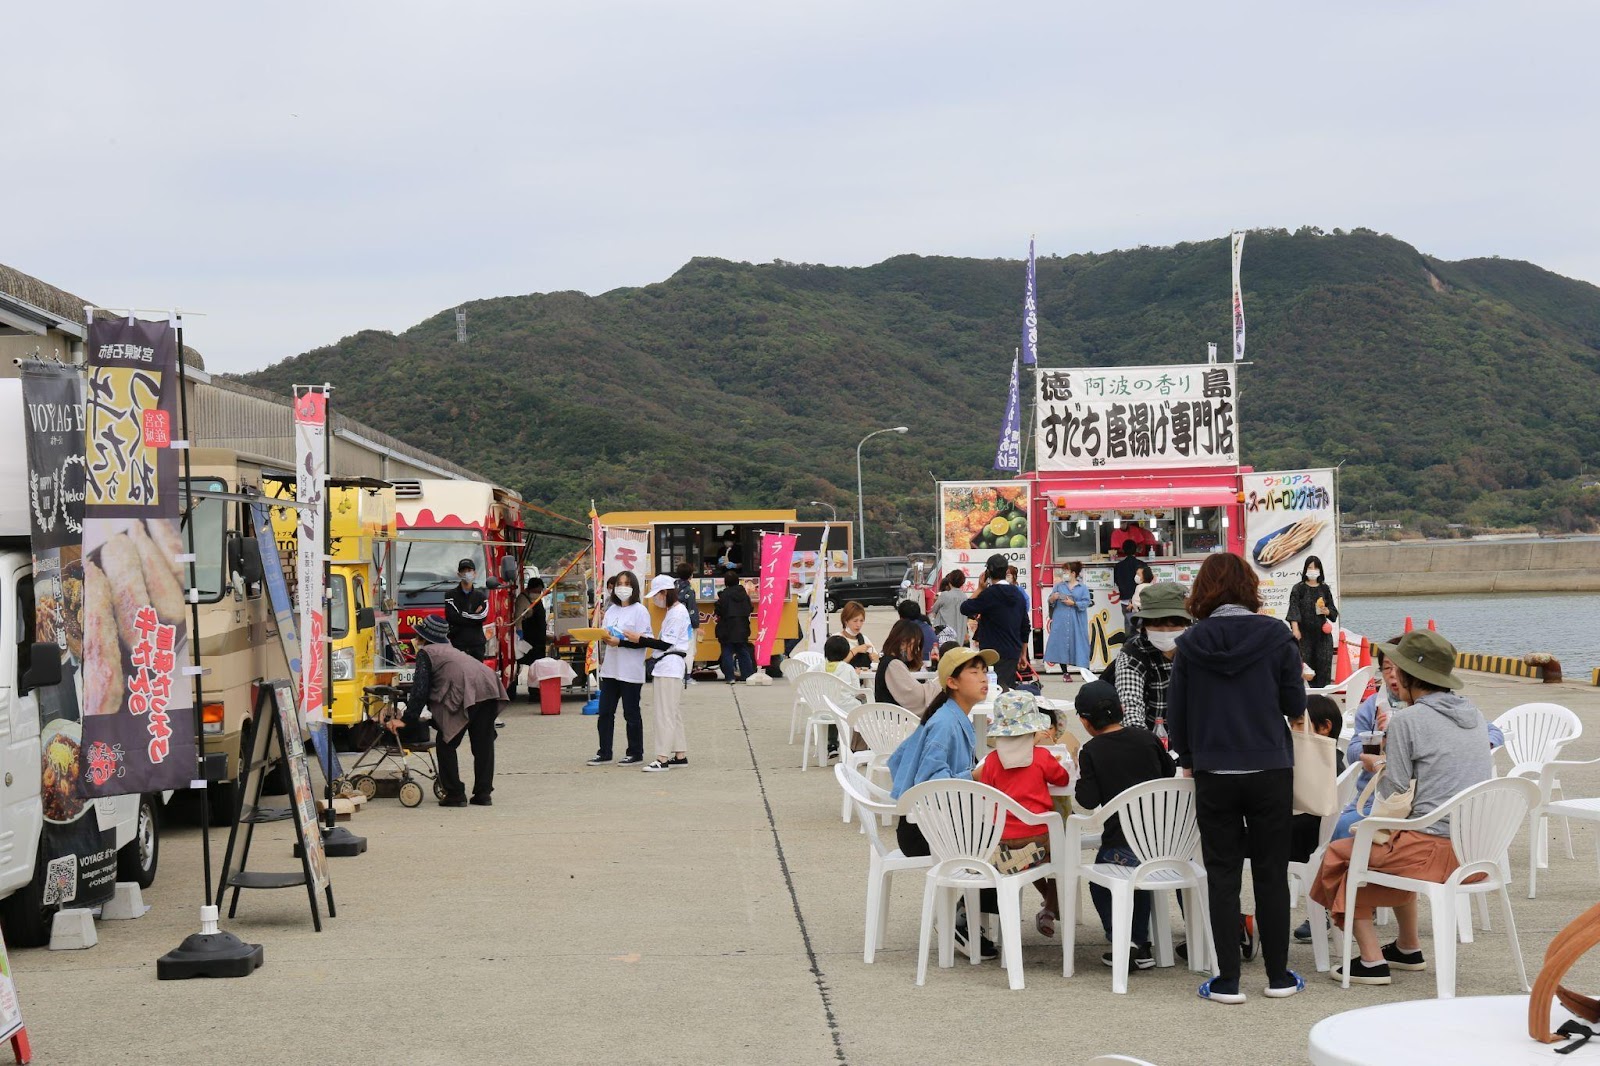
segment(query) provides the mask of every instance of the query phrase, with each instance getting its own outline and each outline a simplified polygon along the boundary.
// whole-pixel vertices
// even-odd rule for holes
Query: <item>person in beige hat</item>
[[[1439,633],[1424,630],[1407,633],[1396,643],[1380,645],[1386,660],[1392,662],[1398,678],[1398,696],[1412,705],[1390,717],[1384,743],[1384,765],[1377,792],[1380,799],[1403,791],[1415,781],[1411,817],[1419,817],[1432,812],[1458,793],[1494,776],[1485,718],[1475,706],[1457,692],[1464,684],[1455,673],[1456,648]],[[1351,961],[1351,984],[1390,985],[1392,969],[1421,970],[1427,965],[1419,941],[1418,910],[1415,893],[1377,886],[1362,887],[1357,893],[1355,914],[1345,914],[1345,884],[1354,840],[1346,839],[1330,843],[1310,893],[1340,929],[1352,919],[1360,957]],[[1373,844],[1368,864],[1370,870],[1441,883],[1459,866],[1449,836],[1448,817],[1422,830],[1395,832],[1385,844]],[[1380,946],[1374,922],[1376,907],[1393,907],[1399,931],[1394,942]],[[1343,966],[1334,966],[1329,976],[1343,981]]]
[[[994,748],[972,774],[974,780],[999,790],[1033,813],[1044,814],[1056,809],[1049,788],[1068,786],[1069,772],[1047,748],[1039,746],[1040,734],[1054,731],[1054,718],[1040,710],[1033,694],[1014,690],[1000,695],[994,701],[993,718],[987,734],[988,744]],[[1019,873],[1050,861],[1048,828],[1007,818],[995,863],[1001,874]],[[1043,935],[1053,938],[1059,907],[1055,881],[1049,877],[1033,882],[1043,898],[1044,907],[1036,914],[1036,926]]]

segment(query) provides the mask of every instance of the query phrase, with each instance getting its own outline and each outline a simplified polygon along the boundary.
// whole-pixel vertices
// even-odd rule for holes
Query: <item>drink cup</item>
[[[1359,735],[1362,746],[1362,750],[1364,754],[1376,755],[1381,753],[1384,733],[1380,731],[1363,731]]]

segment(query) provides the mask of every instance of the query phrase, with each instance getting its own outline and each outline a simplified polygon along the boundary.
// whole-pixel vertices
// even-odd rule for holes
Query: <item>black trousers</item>
[[[597,726],[599,741],[598,756],[603,759],[612,758],[616,707],[620,701],[623,707],[627,748],[625,754],[632,758],[643,758],[643,729],[641,713],[641,701],[642,683],[623,682],[613,678],[601,678],[599,684],[599,700]]]
[[[1289,896],[1287,882],[1293,798],[1293,769],[1275,769],[1246,774],[1195,773],[1197,820],[1208,883],[1210,923],[1221,979],[1237,981],[1240,973],[1239,916],[1243,861],[1247,856],[1251,862],[1261,953],[1269,981],[1286,975],[1289,935]]]
[[[470,741],[473,760],[474,777],[472,795],[478,798],[487,798],[493,792],[494,748],[497,732],[498,700],[487,700],[474,705],[468,709],[468,725],[449,742],[440,739],[435,751],[440,783],[447,799],[463,797],[466,792],[459,770],[458,750],[464,737]]]
[[[997,685],[1001,691],[1009,691],[1017,685],[1016,673],[1020,657],[1000,658],[994,666]]]
[[[1299,645],[1303,662],[1315,672],[1310,682],[1311,687],[1325,687],[1331,683],[1333,666],[1333,643],[1332,636],[1322,632],[1319,627],[1315,632],[1308,633],[1302,626],[1302,636]]]
[[[924,836],[917,825],[905,817],[900,817],[896,824],[896,834],[898,846],[903,854],[908,857],[921,857],[930,855],[930,849]],[[998,914],[997,893],[995,889],[981,889],[980,894],[980,909],[986,914]]]

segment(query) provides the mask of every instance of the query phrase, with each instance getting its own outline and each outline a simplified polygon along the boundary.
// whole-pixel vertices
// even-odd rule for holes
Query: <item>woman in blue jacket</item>
[[[1196,578],[1187,606],[1196,623],[1178,638],[1168,698],[1168,725],[1171,749],[1185,775],[1194,777],[1198,827],[1208,882],[1210,921],[1219,975],[1199,986],[1200,997],[1223,1003],[1243,1003],[1240,987],[1240,890],[1244,858],[1250,858],[1262,955],[1268,978],[1267,997],[1284,998],[1304,989],[1304,979],[1287,968],[1289,905],[1287,879],[1293,798],[1293,752],[1287,721],[1304,715],[1306,698],[1298,649],[1285,623],[1257,613],[1261,606],[1256,575],[1238,554],[1209,555]]]
[[[987,670],[998,660],[997,652],[950,646],[941,655],[937,672],[940,690],[916,730],[893,751],[887,763],[892,777],[891,796],[896,799],[918,784],[939,779],[971,780],[976,760],[976,734],[968,713],[988,696]],[[902,816],[896,827],[898,845],[905,856],[929,856],[930,848],[918,826]],[[983,912],[997,914],[997,899],[993,889],[980,892]],[[964,915],[959,915],[955,932],[957,941],[965,947],[966,927]],[[994,958],[998,953],[986,937],[981,942],[982,958]]]

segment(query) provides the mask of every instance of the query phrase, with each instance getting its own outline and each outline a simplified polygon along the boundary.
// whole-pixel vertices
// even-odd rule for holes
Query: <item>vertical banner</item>
[[[1245,232],[1233,232],[1231,236],[1232,282],[1233,344],[1233,358],[1235,362],[1242,361],[1244,357],[1246,340],[1246,332],[1240,276],[1243,244],[1245,240]]]
[[[1027,366],[1035,366],[1037,359],[1037,298],[1035,268],[1034,239],[1030,237],[1028,261],[1027,268],[1021,355],[1021,364]]]
[[[760,576],[757,611],[756,662],[760,668],[770,665],[772,649],[781,618],[796,539],[794,534],[762,533]]]
[[[301,648],[295,617],[294,601],[291,597],[276,542],[271,517],[271,506],[264,501],[250,504],[254,530],[263,563],[263,582],[280,644],[290,673],[295,679],[301,676]]]
[[[1000,434],[993,469],[1021,473],[1021,418],[1018,362],[1014,357],[1004,422]]]
[[[198,768],[191,685],[185,675],[190,638],[181,558],[187,558],[181,532],[180,485],[172,436],[177,417],[179,383],[175,334],[169,322],[99,318],[89,325],[84,443],[86,464],[83,545],[82,661],[84,781],[89,796],[108,796],[188,788]]]
[[[76,367],[29,361],[22,364],[21,379],[28,472],[28,492],[37,642],[56,644],[61,665],[61,683],[33,690],[39,713],[42,774],[44,905],[90,906],[112,897],[116,873],[115,830],[102,831],[83,784],[82,719],[78,682],[84,659],[83,610],[84,412],[82,376]]]
[[[1314,555],[1322,562],[1322,580],[1338,598],[1341,591],[1339,580],[1338,521],[1334,469],[1321,469],[1283,472],[1255,472],[1241,474],[1244,508],[1246,557],[1258,575],[1263,610],[1280,619],[1286,614],[1290,592],[1300,579],[1306,560]]]
[[[1016,567],[1026,590],[1031,585],[1029,523],[1030,482],[941,482],[939,486],[941,526],[939,573],[943,575],[957,569],[963,570],[967,578],[964,588],[970,593],[975,591],[988,557],[997,553],[1006,557],[1008,564]]]
[[[824,523],[818,555],[818,564],[815,568],[809,603],[809,617],[807,630],[810,650],[821,653],[828,636],[826,591],[828,548],[830,525]]]
[[[653,575],[648,552],[649,531],[608,527],[605,538],[604,573],[608,578],[624,571],[632,571],[643,587]]]
[[[329,387],[293,385],[296,456],[296,501],[301,505],[297,513],[297,601],[301,644],[300,701],[304,717],[313,723],[327,720],[325,683],[326,663],[326,626],[324,592],[326,585],[325,536],[325,496],[328,471],[327,406]]]

